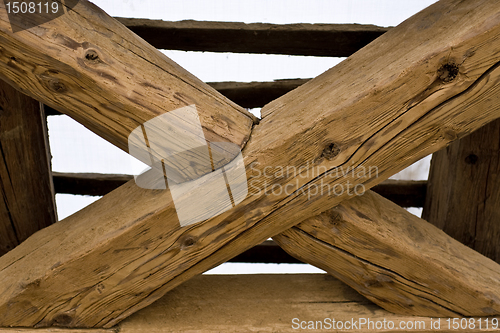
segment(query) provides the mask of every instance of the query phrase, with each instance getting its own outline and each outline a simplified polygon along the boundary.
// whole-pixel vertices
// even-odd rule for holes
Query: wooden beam
[[[368,189],[416,161],[500,116],[500,50],[496,46],[500,35],[499,4],[496,0],[485,0],[473,3],[454,0],[443,0],[420,12],[327,72],[268,105],[262,112],[267,117],[253,128],[252,136],[243,151],[249,185],[249,196],[236,207],[201,223],[180,228],[170,192],[140,189],[131,181],[63,221],[43,230],[0,259],[0,324],[13,326],[33,326],[110,327],[159,298],[179,284],[223,262],[306,219],[332,207],[349,198],[354,185],[362,184]],[[344,191],[330,196],[312,192],[318,185],[343,186]],[[269,172],[268,167],[293,167],[301,173]],[[360,172],[376,166],[377,172],[370,175]],[[282,191],[268,192],[277,185]],[[213,175],[207,174],[202,181],[208,180]]]
[[[62,193],[80,195],[102,196],[110,192],[133,178],[133,175],[123,175],[88,173],[64,173],[54,172],[53,176],[56,193]],[[403,207],[423,207],[426,193],[427,181],[396,180],[388,179],[377,185],[372,188],[374,192],[378,193],[399,205]]]
[[[0,79],[0,192],[2,197],[0,201],[0,255],[4,254],[25,240],[35,232],[56,222],[55,195],[52,180],[47,138],[46,120],[40,107],[40,103],[20,93]]]
[[[155,117],[170,111],[195,104],[207,139],[211,142],[231,142],[243,147],[249,137],[251,128],[256,118],[246,110],[238,106],[186,71],[107,14],[88,1],[80,1],[77,6],[58,18],[42,25],[13,33],[6,12],[4,4],[0,5],[1,12],[0,21],[0,76],[16,88],[49,106],[70,116],[97,134],[124,150],[128,152],[128,137],[134,129]]]
[[[473,249],[499,263],[500,263],[500,120],[496,120],[444,149],[433,154],[430,170],[428,188],[429,194],[424,207],[423,218],[443,230],[452,237]]]
[[[361,296],[348,286],[331,276],[324,274],[260,274],[258,275],[203,275],[191,279],[148,307],[138,312],[111,329],[56,329],[0,328],[0,333],[139,333],[188,332],[296,332],[315,327],[317,332],[339,332],[345,330],[336,328],[346,323],[349,329],[354,321],[356,326],[345,331],[373,333],[406,332],[439,332],[450,333],[455,332],[452,318],[449,329],[447,318],[431,318],[395,315],[380,308]],[[487,318],[474,318],[475,328],[466,328],[465,332],[497,332],[499,324],[494,317]],[[472,318],[456,318],[458,322]],[[486,330],[486,319],[489,326]],[[440,329],[435,325],[440,323]],[[482,329],[478,329],[481,322]]]
[[[162,49],[193,51],[260,53],[317,56],[347,57],[377,38],[390,29],[371,25],[349,24],[289,24],[283,25],[260,23],[252,23],[195,21],[191,20],[172,22],[157,20],[122,18],[116,18],[122,23],[157,48]]]
[[[402,315],[416,315],[433,317],[490,316],[500,315],[500,266],[494,262],[448,236],[442,231],[375,193],[368,191],[363,196],[344,201],[340,205],[317,216],[307,220],[274,237],[275,241],[290,254],[302,261],[312,264],[326,271],[344,282],[372,301],[390,312]]]

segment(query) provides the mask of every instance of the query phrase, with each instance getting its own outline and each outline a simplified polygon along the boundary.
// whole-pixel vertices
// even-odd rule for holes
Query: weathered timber
[[[4,4],[0,4],[0,76],[16,88],[49,106],[70,116],[97,134],[124,150],[128,152],[128,136],[134,129],[155,117],[186,106],[195,105],[207,140],[213,142],[232,142],[242,147],[248,139],[251,127],[256,118],[186,71],[107,14],[88,1],[80,1],[77,6],[57,19],[28,30],[12,32]]]
[[[180,228],[170,192],[144,190],[129,182],[65,220],[41,231],[0,259],[0,321],[1,325],[40,326],[61,325],[75,327],[96,326],[111,327],[131,314],[153,302],[184,281],[223,262],[306,219],[333,207],[349,197],[348,185],[363,184],[368,189],[405,167],[500,116],[500,35],[499,2],[492,0],[470,2],[443,0],[427,8],[388,32],[337,66],[263,108],[264,118],[253,130],[251,138],[243,150],[251,194],[234,209],[200,223]],[[344,186],[345,191],[338,195],[314,194],[314,185]],[[268,166],[303,167],[300,174],[264,173]],[[358,172],[376,166],[377,172],[370,175]],[[276,184],[283,192],[264,192]],[[356,171],[345,173],[347,165]],[[205,175],[203,181],[209,180],[212,175]]]
[[[500,120],[496,120],[476,131],[470,135],[433,154],[431,164],[428,187],[429,196],[426,200],[423,213],[423,218],[443,230],[452,237],[495,261],[500,263]]]
[[[133,175],[113,174],[81,173],[65,173],[53,172],[54,185],[56,193],[63,193],[80,195],[103,196],[132,179]],[[377,185],[372,188],[373,191],[380,194],[386,198],[403,207],[423,207],[425,199],[427,185],[427,181],[396,180],[388,179]]]
[[[341,280],[378,305],[391,312],[404,315],[417,315],[433,317],[481,316],[500,315],[500,265],[485,257],[455,240],[434,226],[410,213],[386,199],[368,190],[362,197],[356,197],[303,222],[274,237],[275,241],[289,253],[300,260],[314,265],[328,272]]]
[[[349,24],[292,24],[280,25],[276,24],[254,23],[195,21],[191,20],[172,22],[157,20],[122,18],[116,18],[122,23],[157,48],[164,49],[195,51],[286,54],[294,55],[346,57],[363,47],[390,29],[371,25]]]
[[[431,326],[431,321],[435,326],[439,318],[434,318],[394,315],[373,304],[345,284],[329,275],[323,274],[280,274],[262,275],[207,275],[197,276],[176,288],[153,304],[126,319],[111,329],[50,329],[0,328],[0,333],[141,333],[192,332],[214,333],[220,332],[294,332],[306,330],[311,324],[318,329],[313,332],[345,332],[337,322],[341,322],[348,327],[345,331],[373,333],[406,332],[430,333],[435,332],[453,333],[458,330],[449,329],[446,317],[440,319],[440,329]],[[465,330],[469,332],[498,332],[491,324],[492,317],[488,318],[475,318],[477,328]],[[481,319],[482,330],[479,329],[478,319]],[[487,319],[490,324],[488,329],[484,326]],[[368,318],[373,322],[369,326],[367,322]],[[376,325],[381,329],[372,328]],[[353,321],[356,325],[351,328]]]
[[[294,89],[311,79],[284,79],[282,80],[278,80],[266,82],[208,82],[207,84],[211,86],[232,101],[245,108],[252,108],[261,107],[275,99]],[[46,115],[60,115],[61,113],[54,109],[47,106],[46,111]]]
[[[55,195],[53,186],[48,148],[46,122],[40,103],[17,91],[0,79],[0,187],[2,199],[0,201],[0,256],[9,251],[37,231],[56,222]]]

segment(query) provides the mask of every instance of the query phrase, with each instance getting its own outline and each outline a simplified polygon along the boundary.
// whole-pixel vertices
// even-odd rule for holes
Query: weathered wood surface
[[[275,241],[289,253],[302,261],[312,264],[328,272],[341,280],[378,305],[391,312],[404,315],[417,315],[433,317],[484,316],[500,315],[500,265],[485,257],[450,237],[434,226],[375,193],[368,191],[361,197],[357,197],[343,202],[334,208],[307,220],[274,237]]]
[[[254,23],[196,21],[190,20],[174,22],[144,19],[116,18],[122,23],[157,48],[178,50],[197,51],[256,53],[264,53],[296,55],[344,57],[349,56],[390,29],[372,25],[350,24],[290,24],[280,25],[276,24]]]
[[[61,193],[81,195],[103,196],[134,178],[132,175],[114,174],[82,173],[67,173],[53,172],[54,185],[56,193]],[[425,199],[427,183],[426,181],[396,180],[388,179],[377,185],[372,188],[373,191],[382,195],[397,204],[403,207],[423,207]]]
[[[311,322],[319,328],[314,332],[421,332],[429,333],[442,332],[449,333],[458,331],[448,329],[446,318],[440,319],[441,329],[431,328],[431,322],[435,323],[437,318],[394,315],[380,308],[361,296],[348,286],[331,276],[324,274],[273,274],[269,275],[203,275],[191,279],[148,307],[138,312],[111,329],[74,329],[70,330],[53,328],[46,329],[0,328],[0,333],[147,333],[180,332],[287,332],[305,331],[297,326],[307,327]],[[476,318],[477,329],[461,330],[468,332],[499,332],[491,326],[491,316],[488,330],[483,323],[483,330],[479,330],[478,320],[487,318]],[[349,330],[336,330],[338,321],[349,322],[348,327],[354,321],[357,326]],[[360,318],[373,321],[369,329],[366,323],[360,328]],[[394,329],[389,329],[390,322],[394,322]],[[381,329],[372,329],[376,322]],[[323,329],[316,322],[323,321]],[[334,328],[328,327],[335,320]]]
[[[262,112],[267,117],[255,128],[243,152],[251,194],[238,206],[218,216],[185,228],[179,228],[173,203],[168,191],[150,191],[138,188],[131,181],[65,220],[41,231],[0,259],[0,278],[3,282],[0,292],[0,324],[5,325],[28,326],[112,326],[136,311],[150,304],[181,283],[312,216],[335,206],[350,196],[346,191],[340,195],[307,195],[317,184],[345,186],[363,183],[368,189],[421,158],[500,116],[500,32],[499,3],[493,0],[473,2],[448,0],[438,2],[390,31],[337,66],[268,105]],[[275,173],[268,177],[263,174],[266,166],[288,166],[336,172],[348,166],[354,167],[355,172],[336,176],[315,173],[286,175]],[[287,192],[263,194],[264,188],[275,185],[294,191],[290,196]],[[370,175],[357,173],[363,168],[378,167],[378,173]]]
[[[56,221],[55,196],[52,180],[47,138],[46,120],[40,107],[40,103],[27,96],[20,93],[0,79],[0,191],[2,197],[0,201],[0,256],[9,251],[37,231],[52,224]]]
[[[0,77],[18,89],[49,106],[70,116],[97,134],[124,150],[128,152],[128,136],[133,130],[147,121],[166,112],[195,104],[207,139],[211,141],[232,142],[242,147],[248,139],[255,117],[183,69],[160,52],[88,1],[80,1],[77,6],[60,17],[42,25],[12,34],[4,3],[0,4]]]
[[[424,207],[423,218],[443,230],[449,235],[457,240],[497,262],[500,263],[500,120],[496,120],[468,136],[433,154],[430,171],[428,188],[429,194]]]

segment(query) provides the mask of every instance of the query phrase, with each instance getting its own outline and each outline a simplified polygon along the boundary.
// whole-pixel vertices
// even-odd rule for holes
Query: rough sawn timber
[[[340,195],[303,195],[316,184],[345,186],[363,184],[369,189],[403,168],[500,116],[500,15],[500,3],[494,0],[469,2],[446,0],[432,5],[388,32],[337,66],[268,105],[263,111],[265,119],[255,127],[243,152],[251,194],[234,209],[200,223],[184,228],[179,227],[173,202],[168,192],[143,190],[129,182],[72,216],[41,231],[0,259],[0,324],[16,326],[43,326],[60,325],[73,327],[112,326],[138,310],[155,301],[177,285],[310,217],[335,206],[349,197],[347,191]],[[311,170],[307,175],[262,174],[266,166],[289,166]],[[342,175],[318,174],[310,169],[336,171],[349,165],[355,172]],[[264,194],[264,188],[275,185],[294,192]],[[379,168],[376,175],[364,176],[357,172],[370,166]],[[500,303],[493,303],[490,308],[499,311]]]

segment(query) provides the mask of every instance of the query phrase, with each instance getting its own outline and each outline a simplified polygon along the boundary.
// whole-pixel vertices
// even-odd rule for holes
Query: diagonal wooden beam
[[[243,152],[251,194],[237,207],[209,220],[183,228],[179,227],[170,193],[141,189],[130,182],[62,222],[45,229],[0,259],[0,277],[4,283],[0,290],[0,323],[4,325],[27,326],[111,326],[143,307],[151,303],[182,282],[224,261],[307,218],[334,206],[349,197],[347,187],[362,184],[368,189],[422,157],[500,116],[499,89],[500,79],[498,37],[500,33],[499,4],[495,1],[466,2],[447,0],[439,2],[409,19],[331,70],[267,106],[263,113],[267,116],[254,130]],[[314,185],[344,186],[345,191],[338,195],[314,195]],[[300,174],[264,173],[266,166],[302,167]],[[275,185],[293,192],[263,192]],[[378,172],[369,176],[358,171],[377,166]],[[348,166],[355,171],[342,175],[337,172]]]
[[[78,5],[60,17],[42,25],[12,33],[4,3],[0,5],[0,77],[19,90],[53,108],[70,116],[94,132],[123,150],[128,151],[128,137],[133,130],[147,121],[166,112],[195,104],[199,114],[201,124],[209,141],[233,142],[241,147],[248,141],[251,128],[256,119],[252,114],[235,104],[179,66],[107,14],[88,1],[80,1]]]
[[[500,265],[485,257],[452,238],[429,223],[413,215],[397,205],[369,190],[362,196],[345,201],[336,207],[301,223],[274,237],[275,241],[290,254],[299,259],[323,269],[344,282],[375,303],[391,312],[406,315],[417,315],[433,317],[482,316],[500,315]]]
[[[25,240],[35,232],[56,222],[57,220],[55,202],[55,195],[50,164],[50,154],[48,150],[48,142],[46,120],[40,103],[14,89],[5,82],[0,80],[0,255],[4,254]]]

